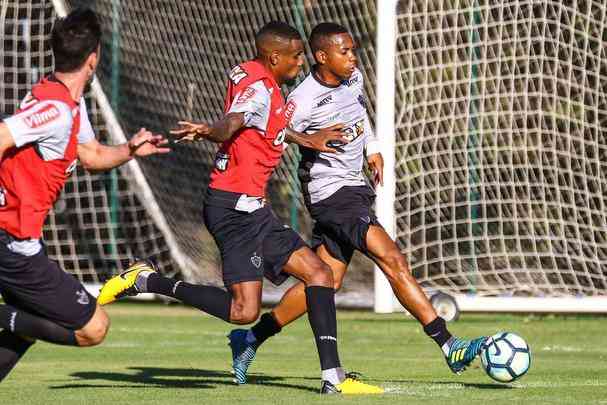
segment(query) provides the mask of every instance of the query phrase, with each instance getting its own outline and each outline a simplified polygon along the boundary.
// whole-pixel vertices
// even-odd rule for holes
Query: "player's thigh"
[[[0,246],[0,275],[4,299],[7,303],[32,314],[42,317],[72,330],[78,330],[85,326],[92,318],[95,312],[96,304],[95,298],[87,292],[83,285],[73,276],[65,272],[42,251],[32,256],[26,256],[9,251],[5,246]],[[10,266],[2,265],[10,262]]]
[[[315,249],[316,254],[318,255],[321,260],[329,266],[331,270],[333,275],[334,285],[335,290],[339,290],[343,283],[344,278],[348,268],[348,264],[341,260],[335,257],[329,252],[324,244],[322,244]]]
[[[287,273],[299,279],[309,286],[320,286],[333,287],[334,283],[330,268],[315,254],[313,250],[305,246],[292,253],[282,269]]]
[[[263,283],[260,281],[247,281],[245,282],[241,282],[230,285],[228,288],[232,295],[233,302],[239,303],[248,308],[261,308],[262,289]]]
[[[263,239],[269,228],[267,216],[261,209],[251,213],[243,212],[221,207],[205,206],[204,215],[207,228],[215,240],[222,259],[222,269],[223,280],[226,287],[242,282],[262,280],[264,271],[262,249]]]
[[[295,252],[303,248],[310,250],[299,234],[289,227],[285,226],[270,210],[268,220],[270,225],[269,230],[264,237],[263,244],[263,258],[264,276],[274,284],[279,285],[287,279],[291,273],[285,270],[287,264]]]
[[[379,264],[388,264],[399,259],[402,254],[394,241],[387,233],[383,227],[376,225],[371,225],[368,230],[366,236],[366,246],[367,248],[365,253],[373,260]]]

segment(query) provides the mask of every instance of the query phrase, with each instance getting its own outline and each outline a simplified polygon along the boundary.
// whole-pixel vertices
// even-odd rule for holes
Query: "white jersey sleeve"
[[[256,128],[264,132],[266,131],[270,115],[271,97],[270,93],[261,80],[250,85],[235,96],[228,113],[244,113],[244,126]]]
[[[93,129],[89,118],[87,109],[86,104],[84,98],[81,98],[80,103],[79,109],[80,119],[80,130],[78,136],[78,143],[81,144],[87,143],[95,139],[95,133]]]
[[[10,132],[17,147],[21,147],[30,143],[38,143],[53,149],[54,145],[63,143],[64,139],[69,139],[72,123],[72,113],[68,105],[59,101],[50,100],[46,101],[38,102],[36,104],[24,111],[7,118],[4,121]]]

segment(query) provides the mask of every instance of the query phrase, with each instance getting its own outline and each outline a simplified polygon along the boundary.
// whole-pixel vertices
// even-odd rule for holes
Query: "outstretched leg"
[[[431,337],[439,346],[444,353],[448,365],[453,372],[458,373],[464,370],[480,352],[487,337],[482,337],[472,340],[463,340],[451,335],[446,326],[446,322],[438,316],[427,297],[411,273],[406,259],[397,246],[381,226],[371,225],[367,231],[366,240],[367,255],[379,266],[389,281],[394,293],[401,304],[410,313],[422,324],[427,335]]]

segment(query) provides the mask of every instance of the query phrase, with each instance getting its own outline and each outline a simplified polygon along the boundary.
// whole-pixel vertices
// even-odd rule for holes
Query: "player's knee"
[[[249,324],[256,321],[259,318],[260,310],[259,306],[255,306],[247,305],[241,302],[233,302],[230,313],[230,322],[237,324]]]
[[[315,265],[310,268],[311,271],[306,284],[316,286],[330,287],[335,288],[335,284],[333,274],[329,266],[323,262],[319,260]]]
[[[110,319],[104,311],[97,311],[94,317],[89,321],[85,327],[76,333],[79,346],[83,346],[84,347],[97,345],[103,342],[109,330],[110,324]]]

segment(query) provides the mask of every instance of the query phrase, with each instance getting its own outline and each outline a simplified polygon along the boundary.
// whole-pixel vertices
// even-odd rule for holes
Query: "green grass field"
[[[500,330],[515,331],[526,338],[532,350],[532,365],[529,373],[516,383],[505,385],[492,382],[479,367],[479,362],[459,377],[450,373],[437,347],[425,336],[416,322],[401,315],[378,315],[368,312],[339,312],[339,331],[342,362],[347,369],[363,372],[365,380],[383,386],[389,392],[379,397],[322,397],[318,395],[319,377],[317,355],[307,320],[303,318],[261,348],[252,369],[252,383],[245,386],[234,386],[229,372],[230,353],[225,336],[230,326],[194,310],[175,305],[126,303],[109,306],[113,324],[109,336],[102,346],[86,349],[65,348],[42,343],[37,344],[0,387],[0,404],[205,404],[332,403],[362,403],[451,404],[455,403],[500,404],[526,403],[531,404],[607,404],[607,346],[604,342],[607,321],[605,317],[575,316],[546,316],[463,315],[461,320],[450,325],[451,332],[468,337]]]

